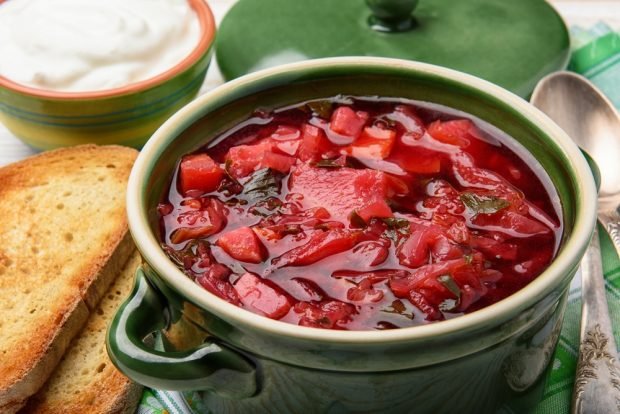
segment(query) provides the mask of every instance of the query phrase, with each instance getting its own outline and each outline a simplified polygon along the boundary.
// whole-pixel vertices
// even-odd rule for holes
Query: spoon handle
[[[582,283],[582,301],[581,338],[571,411],[574,414],[607,414],[620,412],[620,367],[614,338],[607,306],[598,232],[596,226],[592,240],[581,263]]]
[[[620,205],[617,205],[610,208],[599,209],[599,219],[604,228],[605,228],[611,239],[618,255],[620,258]]]

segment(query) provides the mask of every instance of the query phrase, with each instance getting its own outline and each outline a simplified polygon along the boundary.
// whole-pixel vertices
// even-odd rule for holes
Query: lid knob
[[[373,30],[385,32],[401,32],[410,30],[414,27],[416,22],[412,15],[412,13],[419,0],[366,0],[367,6],[371,9],[372,14],[367,21]]]

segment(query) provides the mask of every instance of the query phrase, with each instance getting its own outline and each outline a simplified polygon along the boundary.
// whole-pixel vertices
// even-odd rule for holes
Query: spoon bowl
[[[544,112],[569,134],[574,141],[594,160],[601,173],[601,183],[599,193],[599,200],[604,201],[612,197],[620,195],[620,169],[618,163],[620,156],[620,116],[611,102],[595,87],[586,78],[571,72],[557,72],[542,79],[536,88],[531,99],[532,103]]]

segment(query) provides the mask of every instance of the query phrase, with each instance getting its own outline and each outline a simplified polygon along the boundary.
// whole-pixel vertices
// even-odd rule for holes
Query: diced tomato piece
[[[300,301],[320,301],[327,297],[326,293],[314,281],[299,277],[296,277],[291,279],[289,283],[286,286],[286,291],[296,299]]]
[[[383,291],[378,289],[374,289],[371,280],[365,278],[360,281],[357,285],[351,288],[347,292],[347,299],[354,302],[375,303],[380,301],[383,299],[384,295]]]
[[[400,264],[408,267],[415,268],[420,266],[428,262],[431,248],[439,237],[443,235],[440,227],[421,221],[410,221],[410,233],[407,239],[399,244],[396,251]]]
[[[456,178],[461,186],[468,188],[473,188],[485,190],[490,192],[497,196],[501,196],[515,204],[514,208],[517,208],[523,198],[522,193],[516,189],[506,180],[498,174],[489,170],[472,166],[464,165],[455,161],[453,166],[453,170]]]
[[[323,129],[317,127],[309,124],[304,124],[302,128],[302,136],[298,154],[300,160],[305,162],[313,160],[319,160],[323,154],[325,154],[332,149],[332,145],[327,138]]]
[[[238,178],[246,177],[255,171],[264,168],[269,168],[283,173],[287,173],[295,162],[295,158],[287,155],[277,154],[273,152],[275,143],[265,140],[257,144],[251,145],[241,145],[230,148],[226,156],[226,160],[230,163],[229,167],[229,171],[233,177]]]
[[[409,292],[420,286],[426,279],[433,278],[443,275],[450,274],[463,267],[468,265],[465,258],[459,258],[425,265],[418,268],[409,275],[403,278],[397,277],[389,279],[389,285],[395,296],[403,298],[408,297]]]
[[[224,280],[228,280],[228,278],[232,272],[228,267],[222,264],[218,263],[212,263],[207,270],[203,275],[210,279]]]
[[[451,259],[455,259],[463,256],[464,252],[462,248],[453,242],[446,236],[446,235],[442,234],[437,237],[431,247],[431,251],[434,261],[443,261]]]
[[[264,153],[271,150],[271,146],[263,143],[252,145],[240,145],[230,148],[226,156],[227,163],[229,163],[228,170],[231,175],[236,178],[241,178],[249,175],[256,170],[260,169],[260,165],[263,158]]]
[[[442,227],[449,238],[456,243],[468,243],[470,238],[470,233],[467,227],[465,219],[461,216],[450,214],[443,214],[436,211],[432,216],[431,222]]]
[[[418,229],[419,230],[412,231],[408,238],[401,244],[397,247],[397,256],[401,265],[413,268],[418,267],[428,262],[429,258],[429,249],[434,240],[437,235],[429,231]]]
[[[421,149],[414,151],[399,151],[397,147],[389,157],[388,160],[400,166],[404,170],[410,173],[419,174],[435,174],[441,172],[441,159],[439,155],[429,150]]]
[[[432,210],[434,214],[440,214],[461,215],[465,214],[466,210],[465,206],[461,200],[458,192],[446,181],[440,179],[429,182],[426,187],[426,193],[430,196],[423,200],[423,206],[425,209]]]
[[[171,242],[175,244],[181,243],[188,240],[203,238],[215,233],[213,226],[204,226],[202,227],[181,227],[174,230],[170,237]]]
[[[179,173],[180,191],[184,194],[191,190],[197,190],[206,193],[216,190],[225,174],[224,170],[207,154],[201,153],[185,156],[182,160],[179,169]]]
[[[401,124],[405,131],[403,135],[404,135],[411,139],[415,140],[419,139],[424,135],[425,131],[424,123],[422,121],[417,115],[414,109],[406,105],[399,105],[395,107],[394,111],[385,117],[390,120]]]
[[[494,283],[497,282],[503,278],[503,273],[495,269],[489,268],[490,269],[485,269],[480,273],[479,278],[480,282],[486,284]]]
[[[365,268],[379,265],[388,259],[390,243],[388,239],[380,238],[375,240],[362,241],[354,247],[348,258],[352,263],[352,264],[358,268]]]
[[[234,284],[234,288],[238,295],[240,300],[244,307],[253,312],[274,319],[280,319],[288,313],[292,305],[289,298],[280,288],[266,280],[259,277],[251,273],[247,272],[242,275]]]
[[[387,204],[384,199],[377,199],[367,203],[366,205],[359,209],[354,212],[366,222],[368,222],[371,218],[375,217],[379,218],[392,217],[392,212],[390,208]]]
[[[290,169],[295,162],[295,158],[294,157],[278,154],[268,151],[263,154],[260,164],[259,162],[259,169],[265,168],[269,168],[283,173],[288,173]]]
[[[527,260],[521,262],[517,264],[513,267],[516,272],[524,279],[532,278],[542,272],[544,268],[548,265],[551,260],[552,255],[549,250],[545,249],[546,250],[541,250],[535,253]]]
[[[297,156],[302,140],[300,137],[300,129],[284,126],[279,126],[277,130],[269,137],[262,139],[259,143],[253,145],[264,145],[265,150],[270,151],[276,154],[293,157]]]
[[[478,214],[471,219],[472,224],[485,230],[503,233],[511,237],[520,238],[528,237],[538,235],[547,235],[551,233],[551,229],[538,221],[511,211],[507,209],[505,209],[493,214]]]
[[[335,300],[328,300],[317,303],[303,302],[298,302],[293,309],[295,313],[300,314],[299,325],[304,326],[330,329],[341,328],[350,320],[352,315],[356,313],[355,308],[353,305]]]
[[[506,260],[514,260],[517,258],[518,246],[512,243],[502,242],[488,237],[478,236],[471,236],[471,243],[472,247],[480,251],[490,258]]]
[[[241,227],[227,232],[220,236],[216,243],[219,246],[230,256],[237,260],[250,263],[259,263],[266,259],[267,253],[260,240],[251,228],[247,227]]]
[[[284,141],[295,140],[300,137],[300,132],[298,128],[292,126],[286,125],[278,125],[278,126],[275,132],[271,134],[270,138],[279,141]]]
[[[216,263],[212,265],[210,269],[196,278],[196,282],[208,291],[221,298],[235,305],[239,305],[240,301],[236,291],[228,280],[228,278],[231,272],[229,268],[221,264]]]
[[[438,120],[433,122],[429,125],[427,130],[430,135],[441,142],[465,148],[469,146],[472,138],[479,138],[480,134],[473,122],[467,119],[460,119],[458,120],[442,121]]]
[[[296,156],[299,150],[301,143],[301,138],[296,140],[280,141],[275,141],[273,148],[276,153],[280,153],[282,155],[294,157]]]
[[[443,314],[439,310],[439,309],[431,304],[422,293],[415,291],[410,291],[406,297],[408,298],[410,302],[426,315],[425,319],[429,321],[434,321],[443,320],[444,318]]]
[[[507,154],[505,154],[495,151],[488,157],[481,162],[485,167],[496,172],[514,185],[523,190],[524,189],[530,188],[531,181],[533,177],[531,176],[529,171],[525,171],[518,167],[515,160],[510,159]]]
[[[351,249],[357,242],[361,236],[361,232],[341,229],[337,229],[330,231],[316,231],[310,238],[308,242],[298,247],[291,249],[272,262],[279,267],[286,266],[303,266],[311,264],[332,255]]]
[[[330,122],[330,129],[334,132],[338,134],[353,138],[355,140],[360,134],[369,116],[368,113],[361,111],[355,111],[351,108],[347,106],[339,106],[332,114]]]
[[[165,217],[166,222],[173,219],[176,223],[174,231],[170,235],[170,242],[177,244],[192,239],[197,239],[207,237],[220,231],[226,226],[227,221],[226,217],[227,211],[224,205],[218,199],[208,198],[198,203],[200,209],[186,211],[181,213],[174,218],[172,214]]]
[[[160,216],[165,216],[169,214],[174,210],[174,206],[170,203],[159,203],[157,207],[157,211]]]
[[[468,285],[464,285],[461,289],[461,294],[458,307],[454,310],[459,311],[463,311],[469,309],[480,297],[479,293],[475,289]]]
[[[385,173],[366,169],[360,170],[345,167],[336,169],[316,168],[303,164],[298,165],[290,177],[289,184],[290,193],[297,193],[303,195],[302,204],[307,208],[318,206],[322,206],[327,209],[333,218],[345,221],[349,219],[354,212],[367,222],[373,217],[385,218],[393,216],[392,212],[385,199],[388,191],[388,181]]]
[[[482,270],[475,267],[477,266],[465,266],[453,272],[451,276],[456,283],[461,287],[470,286],[476,293],[474,302],[476,301],[486,293],[487,289],[481,282],[480,277]]]
[[[353,144],[343,149],[342,153],[349,155],[356,158],[364,158],[385,159],[390,153],[395,142],[396,132],[393,130],[381,128],[377,126],[371,126],[369,127],[365,127],[357,140],[355,140]]]
[[[412,177],[398,177],[391,174],[387,174],[386,177],[388,180],[388,191],[387,196],[390,198],[396,195],[399,196],[407,195],[410,192],[409,183],[406,181]]]

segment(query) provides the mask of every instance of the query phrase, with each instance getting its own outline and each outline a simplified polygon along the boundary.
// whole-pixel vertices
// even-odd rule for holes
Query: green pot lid
[[[420,0],[416,7],[417,0],[241,0],[232,7],[220,25],[216,46],[217,62],[225,78],[232,79],[244,74],[280,64],[315,58],[341,56],[380,56],[420,61],[452,68],[481,77],[525,97],[529,96],[537,81],[547,73],[564,68],[568,61],[570,49],[569,35],[563,20],[545,0]]]

